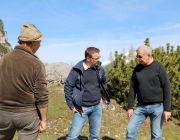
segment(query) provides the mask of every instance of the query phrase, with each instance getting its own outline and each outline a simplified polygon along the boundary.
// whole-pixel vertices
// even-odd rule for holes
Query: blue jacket
[[[82,60],[73,67],[68,76],[65,83],[64,90],[66,100],[67,104],[71,110],[72,109],[76,106],[80,109],[82,109],[82,96],[84,92],[84,81],[83,74],[84,70],[83,63],[85,60]],[[101,63],[99,63],[96,67],[98,71],[99,77],[101,80],[105,88],[107,88],[107,81],[104,69],[103,68],[101,65]]]

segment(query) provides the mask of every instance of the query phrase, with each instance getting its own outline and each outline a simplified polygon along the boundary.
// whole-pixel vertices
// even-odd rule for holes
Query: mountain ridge
[[[10,43],[8,41],[8,37],[7,33],[4,29],[4,25],[2,20],[0,18],[0,58],[5,54],[13,50]]]

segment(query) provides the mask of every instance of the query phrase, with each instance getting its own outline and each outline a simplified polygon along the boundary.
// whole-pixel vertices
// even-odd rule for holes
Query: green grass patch
[[[66,103],[65,98],[63,91],[63,87],[56,86],[54,87],[49,87],[49,97],[48,118],[48,128],[46,132],[39,135],[39,139],[42,140],[65,140],[65,137],[69,132],[71,125],[71,124],[73,113],[68,107]],[[111,100],[111,105],[107,108],[103,103],[103,111],[102,124],[100,134],[100,139],[105,140],[125,140],[126,132],[126,127],[128,123],[129,119],[126,112],[115,100]],[[177,120],[173,119],[163,124],[163,140],[180,140],[180,122]],[[148,118],[142,125],[139,130],[138,137],[137,135],[137,140],[150,140],[150,122]],[[89,135],[89,126],[88,121],[87,121],[82,131],[81,135],[83,140],[87,140],[87,139]],[[17,135],[16,137],[12,140],[17,140]]]

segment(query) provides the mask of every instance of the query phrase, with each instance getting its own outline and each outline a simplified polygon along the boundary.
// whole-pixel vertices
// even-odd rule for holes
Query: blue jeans
[[[87,119],[88,117],[89,121],[89,125],[90,129],[89,127],[90,134],[89,139],[92,140],[98,140],[101,124],[102,112],[102,107],[100,102],[99,104],[94,106],[88,107],[83,107],[83,111],[80,115],[80,113],[74,113],[74,114],[71,127],[70,132],[66,139],[67,140],[78,140],[78,138],[80,134]]]
[[[163,103],[158,103],[156,104],[148,105],[144,105],[138,104],[133,114],[127,127],[127,129],[126,140],[136,140],[136,137],[140,126],[149,115],[151,123],[150,125],[151,129],[151,140],[162,140],[162,127],[164,118],[163,115]]]

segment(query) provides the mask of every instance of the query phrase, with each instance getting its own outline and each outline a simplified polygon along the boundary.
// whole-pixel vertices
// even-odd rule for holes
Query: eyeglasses
[[[142,58],[144,56],[138,55],[136,55],[136,58]]]
[[[100,56],[97,58],[92,58],[91,56],[92,59],[97,61],[98,60],[102,57]]]

